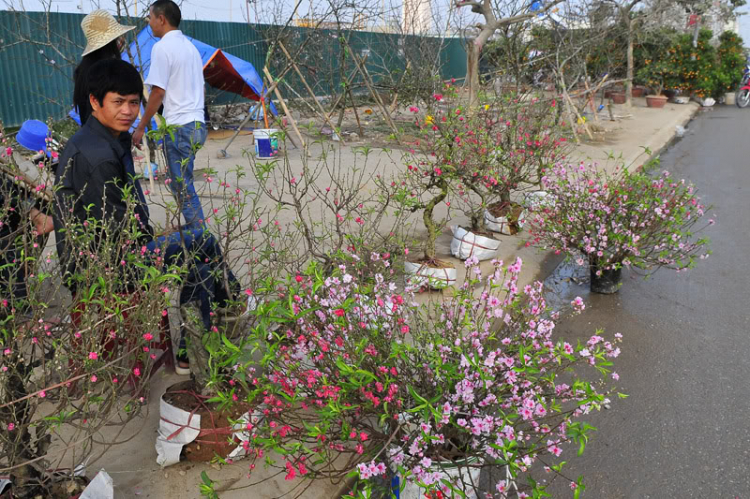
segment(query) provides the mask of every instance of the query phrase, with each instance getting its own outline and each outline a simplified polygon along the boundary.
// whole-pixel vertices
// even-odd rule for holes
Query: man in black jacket
[[[195,299],[199,301],[204,328],[209,329],[211,325],[211,303],[216,300],[220,306],[232,299],[219,277],[227,273],[230,289],[236,292],[237,282],[223,260],[218,244],[210,233],[200,230],[156,238],[149,222],[149,212],[144,194],[136,176],[131,150],[131,137],[128,132],[137,117],[141,102],[143,85],[139,74],[133,66],[123,60],[105,60],[94,65],[88,73],[92,114],[85,124],[69,141],[61,156],[55,182],[55,204],[54,219],[58,255],[62,265],[64,282],[74,295],[85,278],[83,266],[90,262],[71,239],[83,232],[82,225],[95,226],[94,244],[88,247],[92,257],[103,247],[126,254],[136,248],[145,247],[153,253],[158,247],[163,253],[153,260],[182,265],[187,255],[192,260],[187,266],[188,275],[181,299],[182,303]],[[134,269],[122,268],[128,291],[136,290],[138,277]],[[133,205],[133,216],[128,215],[128,202]]]

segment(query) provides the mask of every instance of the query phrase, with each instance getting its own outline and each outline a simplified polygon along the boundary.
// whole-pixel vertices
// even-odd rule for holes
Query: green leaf
[[[213,482],[208,476],[206,472],[207,471],[202,471],[201,474],[201,478],[204,484],[210,487],[213,487]]]

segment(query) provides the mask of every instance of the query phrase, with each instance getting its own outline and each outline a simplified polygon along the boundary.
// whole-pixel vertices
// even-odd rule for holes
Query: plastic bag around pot
[[[463,491],[467,499],[478,499],[479,478],[481,471],[481,466],[468,466],[469,462],[460,462],[453,463],[444,463],[441,465],[435,464],[425,471],[429,474],[434,476],[436,482],[450,481],[455,487],[459,489],[470,484],[474,484],[475,488],[469,488]],[[395,496],[401,499],[423,499],[425,495],[424,489],[420,488],[417,484],[409,480],[401,491],[401,476],[396,476],[392,483],[392,487],[395,494],[398,489],[399,493]]]
[[[489,230],[506,235],[512,235],[514,234],[511,229],[511,224],[506,216],[495,217],[487,210],[485,210],[485,224]],[[525,224],[525,219],[526,213],[524,209],[519,215],[516,225],[519,231],[522,229]]]
[[[546,191],[535,191],[527,194],[524,199],[523,205],[532,212],[544,209],[545,208],[554,208],[555,204],[555,197]]]
[[[234,425],[224,428],[202,428],[201,423],[201,415],[194,412],[189,412],[167,402],[162,395],[160,402],[160,418],[158,432],[155,446],[157,453],[157,464],[164,467],[179,463],[183,447],[199,439],[209,438],[215,440],[216,433],[220,433],[226,441],[230,435],[237,441],[237,445],[223,457],[231,459],[244,457],[246,453],[244,442],[249,441],[250,435],[247,429],[247,422],[256,426],[262,417],[256,409],[252,414],[248,411],[241,416]],[[216,442],[208,441],[207,446]]]
[[[406,277],[405,276],[406,285],[418,287],[427,286],[432,289],[440,290],[456,284],[456,269],[452,267],[440,268],[431,267],[423,263],[410,262],[406,261],[404,266]]]
[[[475,234],[459,226],[450,226],[453,233],[453,238],[451,242],[451,254],[461,260],[465,260],[475,255],[480,261],[494,258],[497,254],[501,241]]]

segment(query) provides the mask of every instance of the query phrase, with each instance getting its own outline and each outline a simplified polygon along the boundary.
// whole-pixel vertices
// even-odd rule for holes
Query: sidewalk
[[[219,469],[207,464],[184,463],[162,470],[156,463],[154,445],[159,416],[159,398],[167,386],[185,378],[162,372],[155,375],[148,406],[149,414],[142,422],[140,430],[129,443],[115,447],[89,470],[90,475],[102,467],[114,478],[117,498],[146,497],[158,499],[187,499],[199,497],[200,473],[204,471],[223,488],[236,489],[220,493],[222,499],[242,498],[267,499],[281,497],[296,487],[294,492],[285,497],[292,498],[299,494],[306,499],[327,499],[336,497],[342,486],[321,481],[304,491],[309,483],[299,481],[285,482],[282,474],[256,485],[250,485],[269,475],[260,466],[247,478],[247,464],[242,462]],[[632,115],[617,122],[609,122],[606,112],[601,115],[604,138],[602,142],[581,144],[570,157],[571,161],[594,161],[614,167],[615,161],[606,159],[611,155],[624,158],[616,163],[641,165],[647,159],[643,154],[644,146],[657,154],[672,141],[677,126],[685,126],[700,108],[695,104],[682,105],[668,104],[664,110],[645,108],[645,99],[635,99],[635,106],[631,109],[614,105],[614,115]],[[523,271],[519,283],[521,287],[535,280],[544,280],[561,261],[563,257],[525,247],[522,233],[518,236],[503,236],[498,258],[510,263],[517,257],[524,259]],[[214,168],[221,174],[248,160],[242,157],[242,149],[252,149],[249,137],[241,134],[228,150],[230,157],[222,160],[215,159],[218,150],[223,149],[227,139],[225,132],[220,140],[214,140],[211,133],[204,149],[198,154],[196,169]],[[451,237],[449,230],[438,239],[438,258],[450,261],[459,269],[459,280],[462,280],[463,263],[448,256]],[[397,167],[398,154],[377,153],[373,158],[374,166],[385,174]],[[354,164],[355,159],[350,146],[345,146],[341,154],[342,164]],[[292,149],[287,154],[292,162],[301,163],[301,151]],[[154,207],[151,212],[159,222],[163,222],[165,210]],[[157,195],[169,196],[163,183],[157,182]],[[252,180],[245,179],[242,187],[252,187]],[[210,197],[203,197],[206,207],[210,202]],[[140,428],[130,428],[135,434]]]

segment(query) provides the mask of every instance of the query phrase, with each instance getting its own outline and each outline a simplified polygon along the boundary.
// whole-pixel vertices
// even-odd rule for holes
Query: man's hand
[[[142,141],[145,131],[145,127],[142,127],[140,123],[139,125],[134,131],[132,135],[132,141],[133,145],[139,149],[142,149]]]

